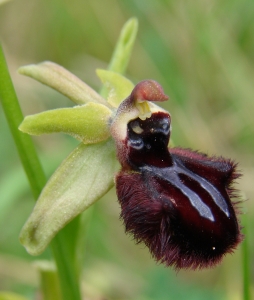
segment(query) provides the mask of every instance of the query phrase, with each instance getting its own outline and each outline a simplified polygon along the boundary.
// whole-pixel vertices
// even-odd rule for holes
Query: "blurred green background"
[[[230,0],[198,0],[194,1],[178,0],[125,0],[121,1],[113,0],[16,0],[0,5],[0,37],[21,106],[25,115],[53,108],[71,106],[71,102],[63,96],[33,80],[17,74],[16,70],[22,65],[50,60],[62,65],[96,89],[100,90],[100,83],[95,74],[95,68],[106,68],[110,58],[121,27],[130,17],[135,16],[139,21],[138,36],[126,75],[134,82],[149,78],[157,80],[171,98],[164,106],[171,112],[173,128],[172,136],[175,145],[199,150],[208,153],[232,158],[239,163],[239,168],[244,175],[237,185],[246,200],[241,206],[249,219],[252,286],[254,274],[254,246],[252,235],[254,208],[254,66],[254,1]],[[135,244],[130,237],[125,235],[119,216],[119,207],[113,189],[88,213],[91,219],[87,233],[87,245],[82,288],[87,299],[138,299],[142,300],[191,299],[228,299],[233,300],[242,299],[242,266],[241,247],[232,255],[228,255],[216,269],[195,272],[187,271],[176,272],[155,264],[144,246]],[[0,107],[0,195],[0,290],[9,290],[20,293],[34,299],[39,283],[36,270],[32,262],[37,258],[30,257],[19,243],[18,236],[21,228],[32,209],[34,203],[3,113]],[[46,172],[49,176],[78,142],[69,137],[59,134],[34,139]],[[39,258],[47,258],[50,253],[46,253]]]

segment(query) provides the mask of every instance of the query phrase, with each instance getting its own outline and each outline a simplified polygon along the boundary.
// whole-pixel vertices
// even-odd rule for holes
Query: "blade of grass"
[[[22,163],[30,184],[30,185],[34,198],[37,199],[42,189],[46,182],[46,178],[40,163],[32,140],[29,136],[18,131],[18,127],[24,118],[9,74],[2,47],[0,45],[0,99],[12,134]],[[63,300],[81,300],[79,286],[76,274],[75,263],[73,262],[73,258],[68,255],[68,236],[63,229],[54,239],[51,244],[57,267],[61,290]]]

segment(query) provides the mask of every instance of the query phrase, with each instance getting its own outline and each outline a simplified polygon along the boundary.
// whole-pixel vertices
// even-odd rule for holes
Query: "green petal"
[[[101,69],[97,69],[96,72],[98,76],[101,80],[102,82],[109,91],[108,96],[108,102],[114,107],[118,107],[121,102],[130,95],[134,87],[134,84],[129,80],[125,77],[118,73]]]
[[[132,51],[136,37],[138,29],[138,22],[137,18],[130,18],[124,25],[122,29],[113,54],[108,69],[119,73],[124,73],[128,64]]]
[[[130,18],[124,25],[122,29],[116,45],[111,59],[109,65],[107,69],[110,71],[113,71],[122,74],[124,73],[127,67],[132,51],[133,47],[136,37],[138,29],[138,20],[135,18]],[[107,98],[108,93],[106,88],[104,84],[100,94],[105,98]]]
[[[103,104],[109,106],[105,100],[95,91],[85,83],[77,77],[62,67],[52,62],[47,61],[39,64],[35,64],[24,66],[18,69],[19,73],[24,75],[29,76],[42,83],[58,91],[64,95],[77,104],[84,104],[88,102],[94,102]]]
[[[107,139],[110,135],[108,124],[112,111],[104,105],[90,102],[88,104],[71,108],[65,108],[46,111],[41,113],[25,117],[19,128],[23,132],[33,135],[49,134],[50,133],[63,132],[71,135],[86,144],[91,143],[96,143]]]
[[[113,178],[119,164],[115,158],[115,148],[112,139],[108,140],[97,144],[88,145],[80,144],[63,162],[49,180],[42,192],[38,200],[32,213],[23,228],[20,235],[20,240],[28,252],[33,255],[38,255],[42,253],[56,233],[75,217],[86,209],[105,194],[113,185]]]

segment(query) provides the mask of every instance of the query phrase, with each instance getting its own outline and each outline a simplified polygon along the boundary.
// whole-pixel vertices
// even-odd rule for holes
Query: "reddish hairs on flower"
[[[220,262],[225,254],[233,251],[242,239],[240,228],[236,214],[237,209],[230,198],[236,196],[232,184],[239,174],[236,170],[236,165],[233,161],[220,157],[209,157],[204,154],[187,149],[176,148],[168,149],[171,121],[169,113],[161,109],[157,111],[153,110],[151,116],[144,119],[136,117],[126,124],[126,134],[124,139],[119,140],[116,134],[117,129],[113,127],[114,136],[122,169],[116,177],[116,183],[117,195],[122,209],[121,216],[125,224],[126,232],[132,234],[138,243],[143,242],[149,249],[152,255],[157,261],[177,269],[184,268],[199,269],[213,266]],[[152,86],[145,81],[136,86],[133,93],[125,100],[130,111],[130,103],[135,103],[139,95],[147,97],[149,101],[154,100],[148,95],[147,86]],[[164,95],[161,86],[153,84],[153,93],[156,97],[165,100],[166,96]]]

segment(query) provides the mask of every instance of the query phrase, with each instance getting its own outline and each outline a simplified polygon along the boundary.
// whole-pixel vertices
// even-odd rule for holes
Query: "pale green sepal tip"
[[[109,139],[100,143],[88,145],[80,144],[62,163],[49,180],[43,190],[29,218],[23,228],[20,235],[20,241],[31,255],[38,255],[42,253],[55,235],[62,228],[74,218],[103,196],[113,185],[113,178],[119,166],[115,156],[115,149],[113,139]]]
[[[102,104],[109,106],[105,99],[104,99],[95,91],[89,86],[73,74],[61,66],[55,63],[48,61],[37,64],[33,64],[21,67],[18,70],[19,73],[30,77],[56,90],[61,93],[67,97],[75,103],[81,105],[90,102],[94,102]]]
[[[108,90],[108,99],[107,99],[110,105],[114,107],[118,107],[121,102],[130,95],[134,87],[134,84],[128,79],[122,75],[116,72],[101,69],[97,69],[96,72],[98,76],[104,85]]]
[[[1,291],[0,294],[0,300],[29,300],[29,299],[18,294],[6,291]]]
[[[71,108],[65,108],[50,110],[37,114],[25,117],[18,130],[33,135],[37,135],[61,132],[66,133],[81,141],[86,144],[95,143],[105,140],[110,137],[109,126],[109,120],[112,114],[112,111],[104,105],[90,102],[90,103],[84,105]]]

